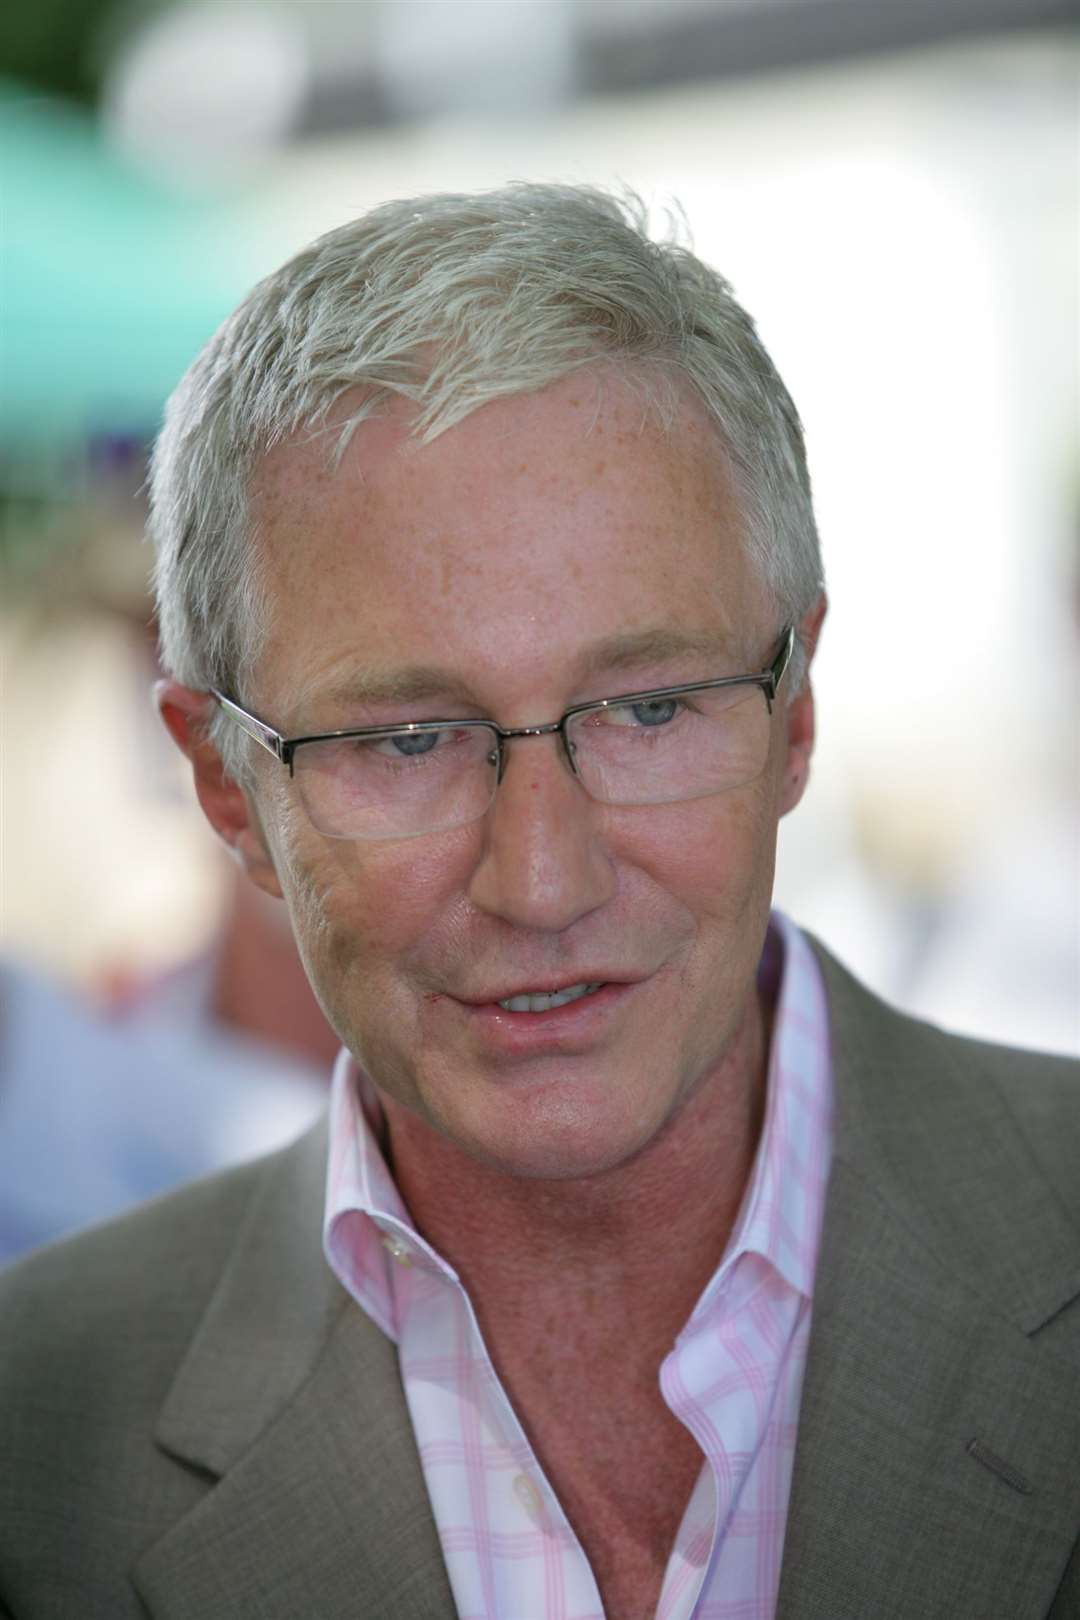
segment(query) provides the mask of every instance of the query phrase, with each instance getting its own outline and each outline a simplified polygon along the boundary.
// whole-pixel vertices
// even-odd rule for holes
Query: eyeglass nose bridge
[[[542,725],[507,729],[492,725],[497,739],[489,761],[496,766],[496,786],[500,785],[506,768],[506,742],[519,738],[538,738],[557,734],[561,742],[563,755],[575,779],[580,780],[575,757],[575,749],[566,732],[566,721],[564,719]]]

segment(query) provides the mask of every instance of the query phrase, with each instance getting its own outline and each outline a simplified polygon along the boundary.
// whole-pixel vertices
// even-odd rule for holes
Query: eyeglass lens
[[[570,717],[565,730],[574,768],[587,794],[601,802],[623,805],[657,804],[704,797],[747,784],[761,774],[767,760],[770,734],[767,702],[759,686],[746,685],[699,691],[672,697],[598,707]],[[484,815],[497,787],[498,735],[492,727],[453,725],[430,731],[401,731],[377,738],[341,738],[299,745],[294,756],[295,779],[311,821],[327,836],[354,839],[405,838],[461,826]]]

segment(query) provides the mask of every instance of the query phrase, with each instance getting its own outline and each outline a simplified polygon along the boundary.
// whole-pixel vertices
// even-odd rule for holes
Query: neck
[[[550,1181],[510,1176],[473,1159],[391,1098],[384,1100],[395,1179],[419,1231],[457,1269],[481,1317],[535,1311],[540,1299],[558,1303],[585,1291],[594,1305],[609,1304],[613,1321],[621,1318],[626,1300],[633,1298],[638,1314],[645,1299],[665,1332],[677,1333],[720,1259],[737,1216],[753,1160],[763,1115],[771,1010],[757,995],[751,997],[729,1050],[692,1093],[661,1134],[631,1161],[604,1173],[579,1180]]]

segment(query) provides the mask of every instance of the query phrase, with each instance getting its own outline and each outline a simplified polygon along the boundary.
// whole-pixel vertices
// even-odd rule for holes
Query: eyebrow
[[[414,665],[391,669],[356,669],[345,680],[319,693],[309,691],[303,695],[303,707],[316,703],[343,711],[367,704],[407,704],[426,701],[447,700],[476,704],[476,695],[466,682],[449,670],[432,665]],[[578,680],[588,680],[604,673],[624,673],[678,657],[704,656],[722,662],[728,649],[729,639],[714,633],[695,633],[669,628],[656,628],[616,634],[590,646],[577,661]]]
[[[678,657],[703,656],[723,660],[729,649],[729,639],[718,633],[693,632],[663,627],[633,632],[620,633],[596,643],[587,650],[580,662],[581,672],[585,677],[608,672],[631,671],[636,668]]]
[[[468,702],[475,701],[467,685],[449,671],[436,666],[416,665],[390,669],[354,670],[346,679],[319,692],[310,689],[303,694],[304,707],[316,704],[346,709],[372,703],[403,704],[443,698]]]

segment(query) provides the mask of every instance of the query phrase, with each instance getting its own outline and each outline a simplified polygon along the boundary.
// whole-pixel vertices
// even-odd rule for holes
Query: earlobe
[[[207,733],[210,699],[206,694],[165,678],[155,685],[155,700],[166,728],[191,765],[195,789],[201,808],[212,827],[260,888],[279,898],[282,893],[265,838],[248,794],[225,770],[221,757]]]
[[[780,815],[785,815],[795,808],[801,800],[808,784],[814,736],[814,703],[813,696],[808,679],[790,707],[787,715],[788,735],[785,766],[781,792]]]

